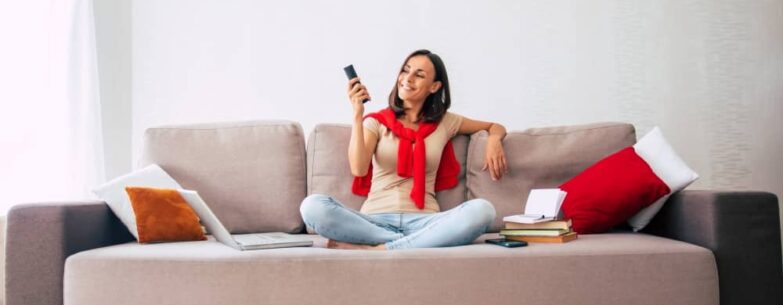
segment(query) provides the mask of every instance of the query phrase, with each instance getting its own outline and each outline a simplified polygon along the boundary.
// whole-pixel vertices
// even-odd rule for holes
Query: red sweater
[[[438,123],[420,123],[417,131],[404,127],[390,108],[378,112],[368,114],[365,118],[369,117],[374,118],[389,129],[399,138],[397,174],[401,177],[413,177],[413,186],[410,197],[419,209],[424,209],[426,174],[426,149],[424,139],[438,128]],[[438,168],[435,186],[435,192],[455,187],[459,181],[460,164],[456,159],[452,143],[448,141],[443,151]],[[372,162],[367,173],[364,177],[355,177],[352,186],[353,194],[367,196],[370,190],[372,182]]]

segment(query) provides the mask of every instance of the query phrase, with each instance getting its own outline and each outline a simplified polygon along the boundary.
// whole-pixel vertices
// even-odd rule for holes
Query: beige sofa
[[[108,304],[482,304],[667,304],[672,305],[781,304],[783,283],[777,197],[764,192],[684,191],[673,196],[642,234],[620,229],[606,234],[582,235],[575,241],[563,244],[533,244],[523,248],[509,249],[483,243],[486,238],[496,237],[503,215],[521,212],[529,188],[557,186],[599,159],[635,142],[635,129],[629,124],[606,123],[511,132],[504,142],[511,172],[500,182],[492,182],[480,168],[487,133],[455,137],[455,148],[463,169],[460,186],[437,194],[444,211],[470,198],[481,197],[493,202],[498,216],[490,232],[467,246],[380,252],[325,249],[323,237],[310,234],[314,247],[239,252],[214,241],[137,244],[103,201],[15,205],[8,215],[6,270],[6,305],[66,304],[79,305]],[[330,194],[356,209],[363,200],[349,193],[351,178],[346,158],[349,126],[324,124],[317,126],[306,141],[298,123],[282,121],[266,121],[151,128],[145,134],[141,166],[157,162],[185,188],[197,189],[233,233],[276,231],[307,234],[298,212],[301,199],[312,193]]]

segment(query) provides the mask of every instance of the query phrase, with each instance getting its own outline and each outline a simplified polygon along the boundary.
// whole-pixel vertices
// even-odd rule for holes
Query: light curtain
[[[4,214],[13,204],[32,202],[92,199],[90,189],[105,180],[97,60],[92,0],[26,0],[22,1],[5,1],[0,4],[0,91],[0,181],[0,213]]]

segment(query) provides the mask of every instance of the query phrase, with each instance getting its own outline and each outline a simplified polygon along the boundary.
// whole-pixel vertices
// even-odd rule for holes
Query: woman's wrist
[[[502,141],[506,134],[505,128],[501,125],[493,123],[492,124],[488,130],[489,134],[488,139],[489,141],[493,141],[502,142]]]
[[[502,143],[502,136],[500,135],[491,135],[487,137],[488,144],[493,144]]]

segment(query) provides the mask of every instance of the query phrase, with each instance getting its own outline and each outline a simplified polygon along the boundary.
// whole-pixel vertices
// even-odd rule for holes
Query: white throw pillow
[[[114,213],[128,229],[133,236],[138,240],[138,235],[135,214],[129,198],[125,190],[125,186],[135,186],[165,188],[180,189],[182,187],[158,165],[153,164],[136,171],[116,178],[94,189],[93,192],[100,198],[105,201]]]
[[[629,225],[633,228],[634,231],[638,231],[645,227],[658,212],[672,193],[682,190],[700,177],[676,154],[671,146],[663,136],[659,128],[656,126],[633,146],[637,154],[650,166],[652,170],[669,188],[671,192],[640,211],[628,220]]]

